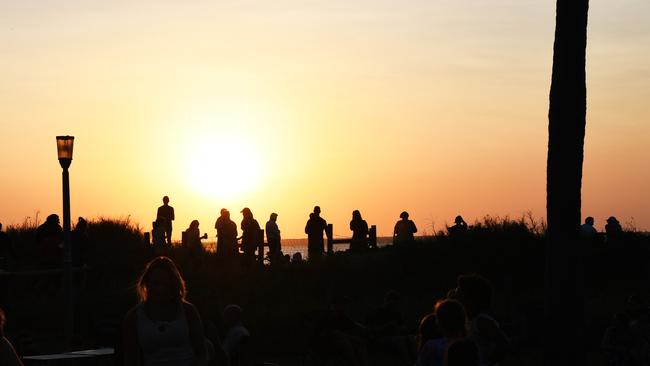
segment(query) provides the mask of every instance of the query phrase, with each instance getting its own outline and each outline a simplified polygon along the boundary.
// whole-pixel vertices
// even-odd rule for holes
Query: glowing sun
[[[186,161],[188,161],[185,182],[202,194],[213,198],[232,199],[239,197],[258,188],[262,174],[261,156],[255,146],[242,140],[230,138],[211,142],[201,142],[190,146],[191,153]]]

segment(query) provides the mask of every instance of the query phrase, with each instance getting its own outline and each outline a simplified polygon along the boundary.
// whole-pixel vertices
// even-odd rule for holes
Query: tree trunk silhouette
[[[586,111],[586,83],[585,60],[587,33],[588,0],[556,0],[556,23],[551,87],[550,91],[548,156],[547,165],[547,207],[548,237],[546,255],[546,316],[544,340],[544,365],[583,365],[582,336],[584,305],[582,286],[581,245],[579,235],[581,212],[581,187]]]

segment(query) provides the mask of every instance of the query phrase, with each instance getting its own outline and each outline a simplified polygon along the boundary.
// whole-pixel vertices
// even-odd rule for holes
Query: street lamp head
[[[73,152],[74,136],[57,136],[56,139],[57,143],[57,147],[58,159],[60,163],[62,168],[68,168],[70,165],[72,160]]]

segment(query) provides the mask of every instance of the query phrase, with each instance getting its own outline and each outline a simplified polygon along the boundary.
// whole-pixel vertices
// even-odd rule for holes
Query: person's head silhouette
[[[445,337],[450,338],[455,338],[465,336],[465,331],[466,315],[463,306],[459,301],[451,299],[447,299],[438,302],[435,306],[435,312],[438,324]]]
[[[46,219],[46,223],[51,224],[58,224],[60,223],[59,216],[56,214],[50,214]]]
[[[162,200],[163,200],[163,204],[165,205],[168,205],[169,201],[169,197],[168,196],[164,196]]]
[[[75,230],[79,231],[83,231],[86,230],[87,226],[87,222],[83,217],[79,217],[78,220]]]
[[[400,214],[400,216],[399,217],[404,220],[406,220],[410,217],[409,216],[408,212],[404,211]]]
[[[313,213],[317,216],[319,216],[321,212],[321,210],[319,206],[315,206],[313,210]]]
[[[594,225],[594,218],[590,216],[585,219],[585,224],[592,226]]]
[[[197,220],[193,220],[190,225],[190,229],[194,228],[198,228],[199,226],[199,221]]]
[[[359,210],[354,210],[352,213],[352,219],[355,220],[362,220],[362,217]]]
[[[252,219],[253,217],[252,211],[247,207],[244,207],[241,212],[245,220],[246,219]]]
[[[185,299],[186,293],[186,285],[178,269],[173,261],[167,257],[161,256],[153,259],[147,264],[136,285],[137,292],[141,302],[153,301],[158,303],[172,301],[180,301]]]
[[[464,218],[463,220],[462,216],[458,215],[458,217],[457,215],[454,221],[456,224],[460,224],[465,223]]]
[[[272,221],[276,221],[277,219],[278,214],[276,213],[271,213],[270,216],[270,220]]]

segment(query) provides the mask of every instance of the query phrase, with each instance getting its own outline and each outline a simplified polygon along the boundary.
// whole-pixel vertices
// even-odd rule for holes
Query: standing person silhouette
[[[207,239],[207,233],[201,236],[199,226],[200,224],[198,220],[193,220],[190,225],[185,231],[186,243],[185,243],[189,251],[193,257],[197,257],[201,255],[204,251],[203,245],[201,242],[202,239]]]
[[[393,239],[393,245],[399,245],[413,243],[414,241],[414,234],[418,231],[413,221],[409,220],[409,216],[408,212],[404,211],[400,215],[401,220],[397,221],[394,228]]]
[[[324,219],[320,217],[321,210],[319,206],[315,206],[312,214],[306,224],[305,232],[308,236],[308,256],[310,260],[320,258],[323,256],[324,250],[324,246],[323,233],[326,231],[327,223]]]
[[[198,312],[194,306],[185,300],[186,294],[186,288],[185,283],[178,269],[172,260],[166,257],[157,257],[149,262],[137,282],[136,287],[140,302],[127,313],[123,325],[124,365],[142,365],[146,366],[159,365],[170,365],[184,366],[207,365],[207,354],[202,323]]]
[[[151,233],[152,239],[152,249],[155,256],[159,256],[164,254],[167,250],[165,242],[165,224],[164,226],[165,219],[162,217],[158,217],[152,224],[153,229]]]
[[[63,236],[63,230],[60,225],[60,220],[58,214],[52,214],[47,217],[46,221],[37,228],[36,235],[36,241],[39,248],[41,260],[43,265],[50,268],[60,266],[62,262]]]
[[[259,243],[259,237],[260,227],[258,222],[254,219],[252,211],[247,206],[241,212],[243,216],[243,219],[241,223],[241,228],[242,232],[241,243],[242,250],[244,253],[245,259],[249,264],[254,260],[255,252]]]
[[[359,210],[354,210],[352,213],[352,219],[350,223],[350,229],[353,233],[352,238],[350,242],[350,252],[359,252],[363,251],[368,248],[368,226],[367,221],[363,220]]]
[[[269,247],[269,258],[273,264],[281,255],[281,238],[280,231],[277,224],[277,213],[271,213],[269,221],[265,225],[266,234]]]
[[[236,223],[230,219],[230,213],[227,209],[223,208],[220,211],[220,217],[216,220],[215,227],[217,231],[217,256],[222,257],[227,257],[231,258],[236,256],[238,254],[237,245],[237,240],[238,232]]]
[[[71,233],[72,257],[72,263],[74,267],[79,267],[85,264],[86,255],[86,251],[89,245],[89,241],[87,231],[88,223],[83,217],[79,217],[77,224]]]
[[[164,226],[166,237],[167,243],[171,246],[172,226],[172,222],[175,218],[173,206],[169,206],[169,197],[164,195],[163,199],[163,205],[158,208],[157,213],[157,217],[162,217],[166,220],[164,222]]]

